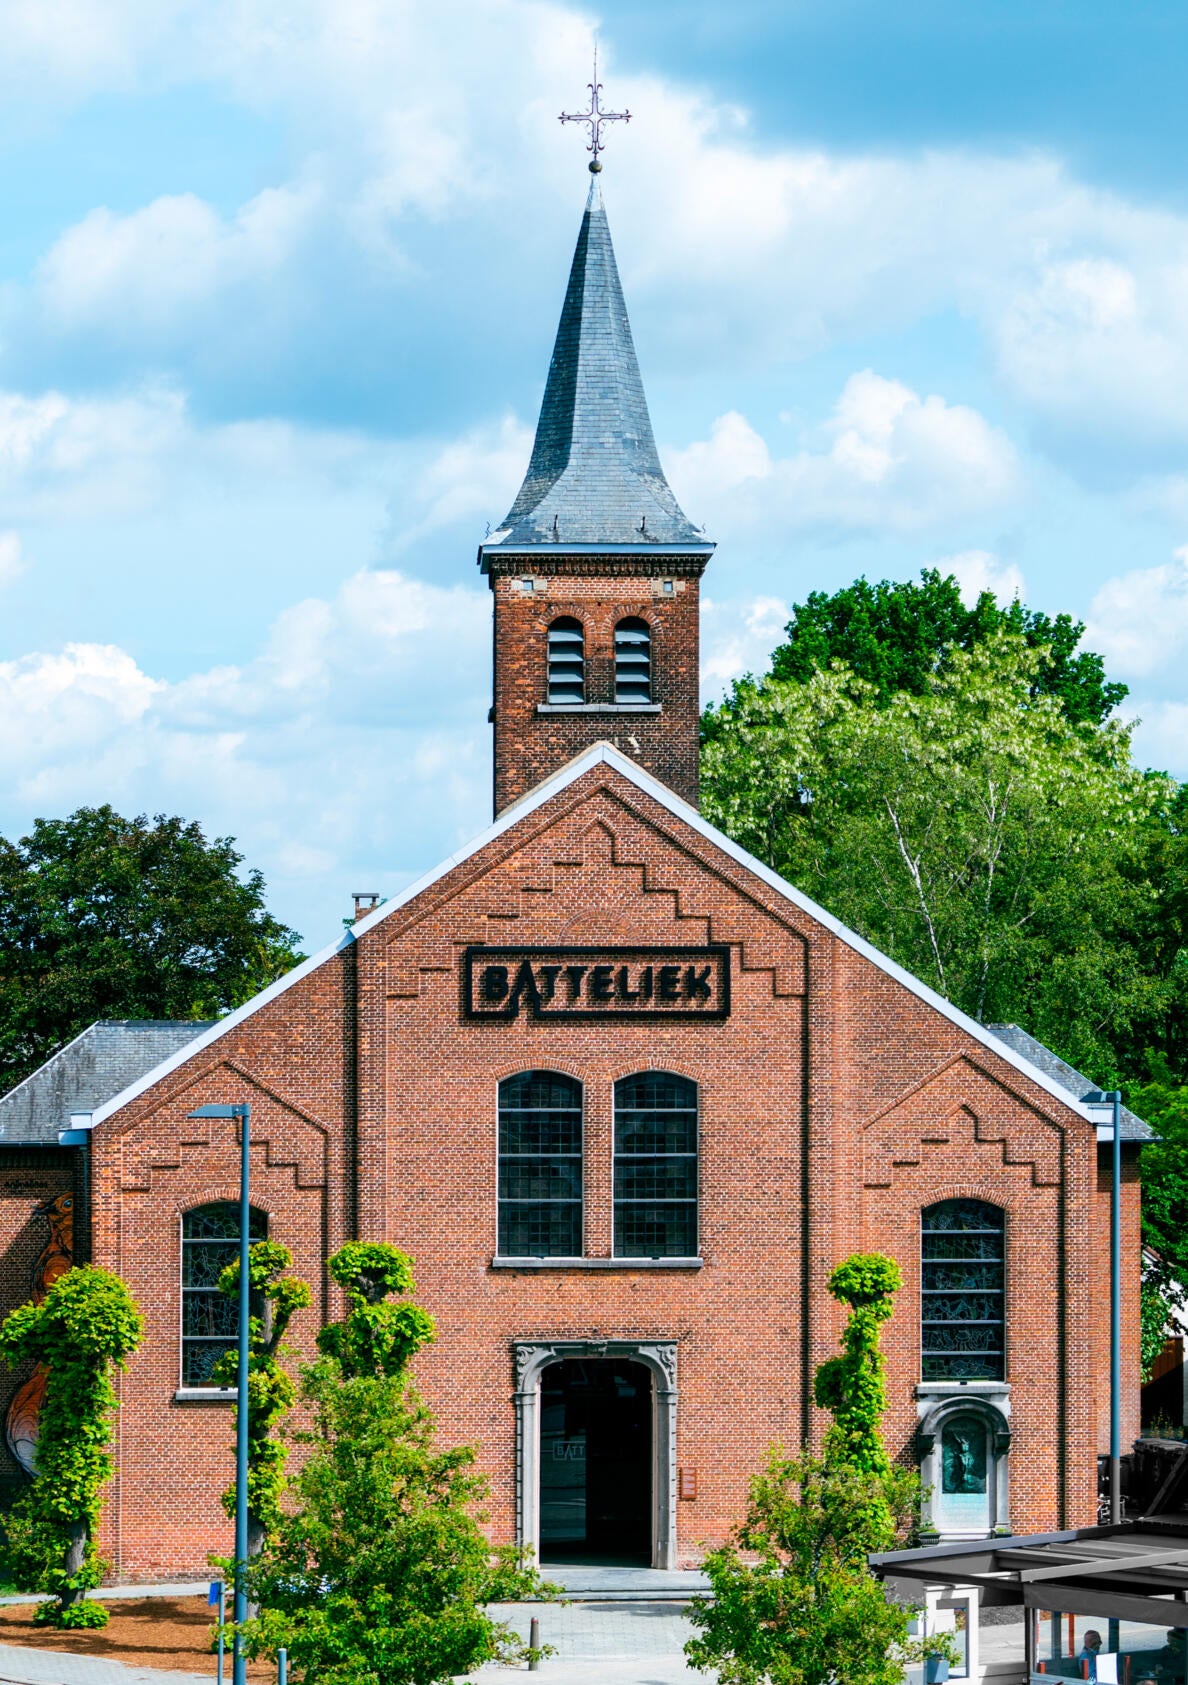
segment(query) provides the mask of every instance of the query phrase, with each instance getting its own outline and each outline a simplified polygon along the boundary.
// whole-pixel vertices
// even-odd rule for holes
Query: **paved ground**
[[[693,1630],[680,1605],[666,1602],[617,1602],[610,1604],[573,1603],[563,1606],[531,1604],[509,1606],[498,1612],[526,1639],[531,1618],[539,1619],[541,1640],[558,1652],[542,1661],[536,1675],[543,1685],[678,1685],[708,1685],[709,1676],[694,1672],[685,1665],[681,1649]],[[487,1666],[469,1678],[485,1685],[526,1677],[526,1671]]]

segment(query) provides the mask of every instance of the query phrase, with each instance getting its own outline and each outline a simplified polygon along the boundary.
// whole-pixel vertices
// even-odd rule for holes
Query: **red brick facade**
[[[552,551],[503,558],[489,565],[494,601],[494,812],[498,814],[591,744],[607,740],[689,802],[697,803],[699,722],[699,585],[704,556],[564,556]],[[575,618],[585,631],[586,705],[579,710],[547,710],[547,636],[549,623],[562,616]],[[627,616],[642,618],[650,628],[652,655],[652,711],[614,706],[614,630]]]
[[[317,1308],[294,1325],[294,1345],[309,1353],[318,1317],[331,1308],[323,1260],[348,1235],[390,1240],[414,1254],[420,1299],[438,1319],[439,1338],[416,1367],[446,1442],[475,1441],[491,1481],[491,1532],[502,1540],[516,1532],[516,1341],[666,1341],[676,1345],[676,1463],[697,1473],[696,1499],[675,1501],[676,1556],[692,1561],[737,1521],[750,1475],[773,1439],[792,1445],[820,1430],[810,1393],[812,1368],[834,1349],[840,1316],[824,1285],[834,1263],[855,1248],[887,1250],[901,1263],[906,1283],[888,1332],[891,1445],[913,1456],[920,1366],[920,1212],[931,1201],[963,1195],[988,1200],[1006,1210],[1010,1524],[1015,1532],[1091,1523],[1107,1392],[1108,1202],[1093,1125],[984,1037],[930,1001],[713,839],[616,758],[592,754],[414,898],[365,919],[347,943],[189,1055],[169,1074],[98,1124],[94,1145],[95,1259],[126,1278],[148,1316],[148,1335],[122,1383],[118,1484],[109,1511],[107,1546],[122,1574],[200,1572],[207,1553],[231,1542],[217,1496],[232,1474],[231,1413],[217,1405],[174,1402],[179,1375],[179,1217],[190,1205],[235,1194],[237,1163],[231,1124],[185,1119],[197,1103],[251,1100],[254,1198],[317,1290]],[[468,1020],[462,1009],[461,955],[474,943],[510,946],[730,945],[733,987],[729,1016],[713,1021]],[[585,1084],[585,1251],[591,1266],[496,1267],[496,1092],[499,1079],[527,1068],[566,1072]],[[700,1088],[700,1268],[611,1262],[611,1094],[616,1077],[655,1068],[688,1076]],[[1127,1180],[1124,1387],[1137,1409],[1137,1181]]]

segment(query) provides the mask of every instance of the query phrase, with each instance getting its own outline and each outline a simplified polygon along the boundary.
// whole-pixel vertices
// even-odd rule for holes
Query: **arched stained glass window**
[[[620,1079],[615,1085],[614,1151],[614,1254],[619,1257],[693,1257],[697,1255],[698,1135],[698,1091],[695,1082],[666,1072],[647,1072]]]
[[[182,1346],[181,1385],[192,1387],[211,1386],[211,1371],[222,1354],[235,1348],[238,1336],[238,1302],[219,1292],[217,1283],[224,1268],[238,1258],[240,1243],[239,1204],[231,1201],[207,1204],[184,1213],[182,1221]],[[267,1239],[267,1216],[263,1211],[251,1208],[249,1236],[252,1241]]]
[[[1005,1214],[998,1206],[972,1199],[952,1199],[930,1206],[922,1215],[922,1379],[1004,1379],[1005,1369]]]
[[[634,617],[621,620],[616,627],[614,636],[615,656],[615,703],[650,703],[652,698],[651,649],[651,634],[649,626],[643,619]]]
[[[510,1257],[582,1256],[582,1152],[582,1085],[571,1077],[548,1071],[527,1071],[505,1079],[499,1084],[498,1149],[498,1253]]]
[[[574,618],[562,616],[553,621],[548,630],[548,703],[553,704],[582,704],[585,700],[585,678],[584,633],[581,622]]]

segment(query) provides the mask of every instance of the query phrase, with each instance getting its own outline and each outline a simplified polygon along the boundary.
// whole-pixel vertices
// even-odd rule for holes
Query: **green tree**
[[[164,816],[124,819],[109,806],[80,809],[64,820],[37,819],[30,834],[14,844],[0,839],[0,1092],[20,1080],[85,1027],[99,1018],[202,1018],[236,1007],[287,970],[296,960],[296,935],[266,912],[260,872],[238,873],[243,859],[228,837],[207,841],[198,824]]]
[[[864,577],[830,596],[817,591],[795,607],[786,630],[787,640],[772,653],[772,676],[801,684],[839,660],[873,686],[879,701],[885,703],[901,690],[924,695],[932,679],[948,665],[953,649],[969,652],[1002,631],[1015,634],[1040,656],[1032,681],[1033,694],[1056,697],[1070,720],[1100,724],[1128,693],[1126,685],[1106,680],[1101,656],[1078,648],[1085,626],[1064,613],[1053,618],[1025,608],[1017,599],[1004,609],[987,590],[968,608],[963,601],[956,578],[925,568],[918,583],[882,581],[872,586]]]
[[[105,1626],[109,1611],[85,1594],[100,1583],[105,1568],[94,1543],[100,1514],[102,1487],[111,1476],[110,1431],[118,1401],[109,1378],[112,1368],[123,1368],[142,1337],[143,1321],[125,1284],[111,1273],[88,1265],[70,1269],[51,1286],[43,1301],[13,1310],[0,1328],[0,1351],[11,1367],[30,1361],[44,1365],[49,1375],[40,1417],[35,1479],[3,1519],[5,1569],[21,1589],[50,1592],[55,1600],[39,1605],[36,1621],[70,1628]]]
[[[248,1392],[248,1556],[258,1555],[266,1539],[274,1534],[281,1521],[287,1447],[279,1436],[281,1424],[296,1399],[296,1385],[282,1362],[290,1353],[284,1339],[293,1315],[313,1302],[309,1284],[287,1274],[293,1262],[290,1250],[278,1241],[259,1241],[249,1248],[249,1283],[254,1302],[267,1314],[250,1316]],[[238,1351],[227,1351],[210,1374],[213,1385],[235,1386],[238,1378]],[[219,1291],[237,1301],[241,1269],[237,1258],[220,1273]],[[223,1493],[223,1506],[229,1516],[235,1516],[236,1490],[234,1483]],[[238,1402],[233,1417],[238,1419]]]
[[[434,1334],[433,1320],[417,1305],[389,1299],[414,1291],[408,1257],[385,1244],[350,1243],[330,1259],[331,1274],[344,1290],[348,1313],[319,1336],[323,1357],[304,1371],[303,1390],[313,1418],[308,1457],[289,1487],[296,1503],[249,1572],[249,1590],[262,1612],[244,1628],[249,1655],[272,1654],[283,1645],[306,1685],[435,1685],[490,1660],[519,1661],[530,1654],[507,1627],[490,1616],[487,1605],[540,1593],[541,1583],[517,1547],[491,1548],[481,1529],[485,1483],[473,1470],[474,1450],[466,1446],[444,1451],[435,1446],[433,1419],[412,1385],[408,1365]]]
[[[718,727],[702,757],[703,808],[711,819],[901,964],[980,1020],[1017,1020],[1105,1084],[1116,1071],[1118,1039],[1160,1015],[1168,998],[1168,976],[1152,975],[1131,936],[1149,920],[1155,891],[1142,866],[1146,849],[1175,795],[1172,783],[1133,767],[1127,727],[1071,722],[1059,700],[1034,691],[1042,657],[1013,632],[998,632],[969,651],[955,650],[921,695],[901,690],[881,704],[873,686],[838,664],[803,683],[773,678],[741,681],[718,712]]]
[[[704,1564],[714,1597],[694,1600],[690,1616],[700,1632],[684,1648],[693,1667],[716,1672],[721,1685],[902,1685],[910,1610],[889,1601],[867,1567],[867,1554],[892,1549],[913,1524],[918,1498],[918,1476],[890,1463],[879,1429],[886,1402],[880,1336],[901,1281],[894,1261],[874,1253],[846,1259],[830,1276],[830,1292],[851,1307],[838,1356],[820,1365],[815,1378],[816,1401],[833,1414],[821,1459],[805,1453],[789,1459],[778,1446],[770,1451],[765,1469],[752,1480],[746,1516],[728,1545],[709,1553]]]

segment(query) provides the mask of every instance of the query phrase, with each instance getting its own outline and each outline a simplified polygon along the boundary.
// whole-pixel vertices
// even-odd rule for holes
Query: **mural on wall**
[[[33,1215],[47,1218],[50,1235],[32,1269],[31,1296],[34,1303],[41,1303],[54,1283],[73,1266],[73,1195],[64,1192],[36,1207]],[[48,1370],[40,1363],[31,1376],[15,1393],[8,1407],[5,1422],[5,1439],[11,1454],[26,1474],[33,1476],[40,1415],[48,1379]]]

